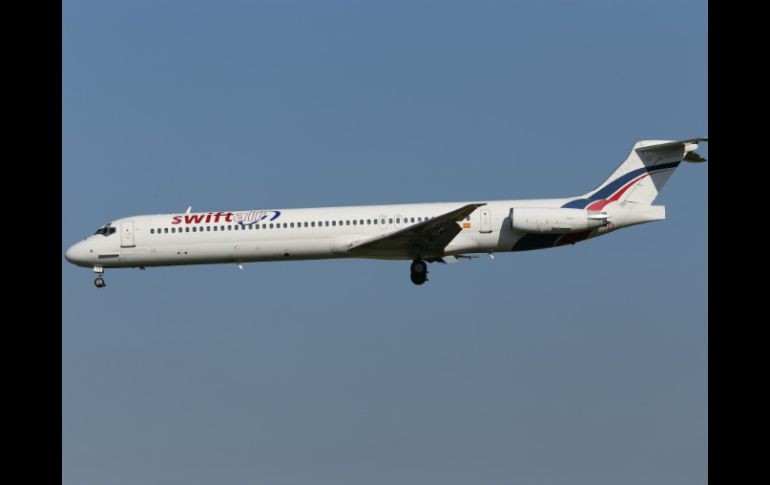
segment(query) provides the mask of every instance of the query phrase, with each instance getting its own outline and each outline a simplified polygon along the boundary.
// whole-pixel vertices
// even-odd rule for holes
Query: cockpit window
[[[116,232],[116,228],[112,227],[111,228],[111,223],[107,223],[99,228],[94,234],[100,234],[106,237]]]

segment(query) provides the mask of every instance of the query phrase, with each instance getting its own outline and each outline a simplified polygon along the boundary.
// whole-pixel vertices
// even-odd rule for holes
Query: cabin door
[[[490,209],[486,208],[479,209],[480,215],[480,227],[479,231],[482,233],[488,233],[492,232],[491,216]]]
[[[121,247],[135,247],[134,226],[133,220],[129,220],[121,222]]]

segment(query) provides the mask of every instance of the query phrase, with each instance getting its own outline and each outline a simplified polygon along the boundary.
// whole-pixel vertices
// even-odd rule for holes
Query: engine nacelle
[[[511,209],[511,225],[514,230],[531,233],[552,234],[564,234],[583,231],[608,225],[608,216],[605,212],[571,208],[546,208],[516,207]]]

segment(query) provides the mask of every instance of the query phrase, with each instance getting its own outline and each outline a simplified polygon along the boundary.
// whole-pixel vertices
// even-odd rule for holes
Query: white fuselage
[[[110,234],[94,234],[67,250],[67,259],[80,266],[109,268],[313,259],[357,257],[391,259],[435,258],[466,253],[488,253],[540,248],[536,247],[513,248],[517,241],[525,235],[511,227],[511,209],[517,207],[545,207],[558,208],[570,199],[537,200],[488,202],[458,223],[463,228],[439,254],[416,254],[408,248],[367,250],[363,252],[349,253],[347,248],[361,241],[396,231],[448,212],[466,203],[435,203],[220,212],[134,216],[113,221],[108,225],[115,230]],[[605,228],[584,235],[580,240],[606,232]],[[540,247],[552,247],[552,240]]]

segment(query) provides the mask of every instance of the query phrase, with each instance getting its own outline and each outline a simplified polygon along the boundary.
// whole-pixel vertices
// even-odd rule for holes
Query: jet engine
[[[583,231],[608,225],[608,216],[606,212],[571,208],[550,208],[516,207],[511,209],[511,225],[514,230],[529,233],[554,234],[564,234]]]

